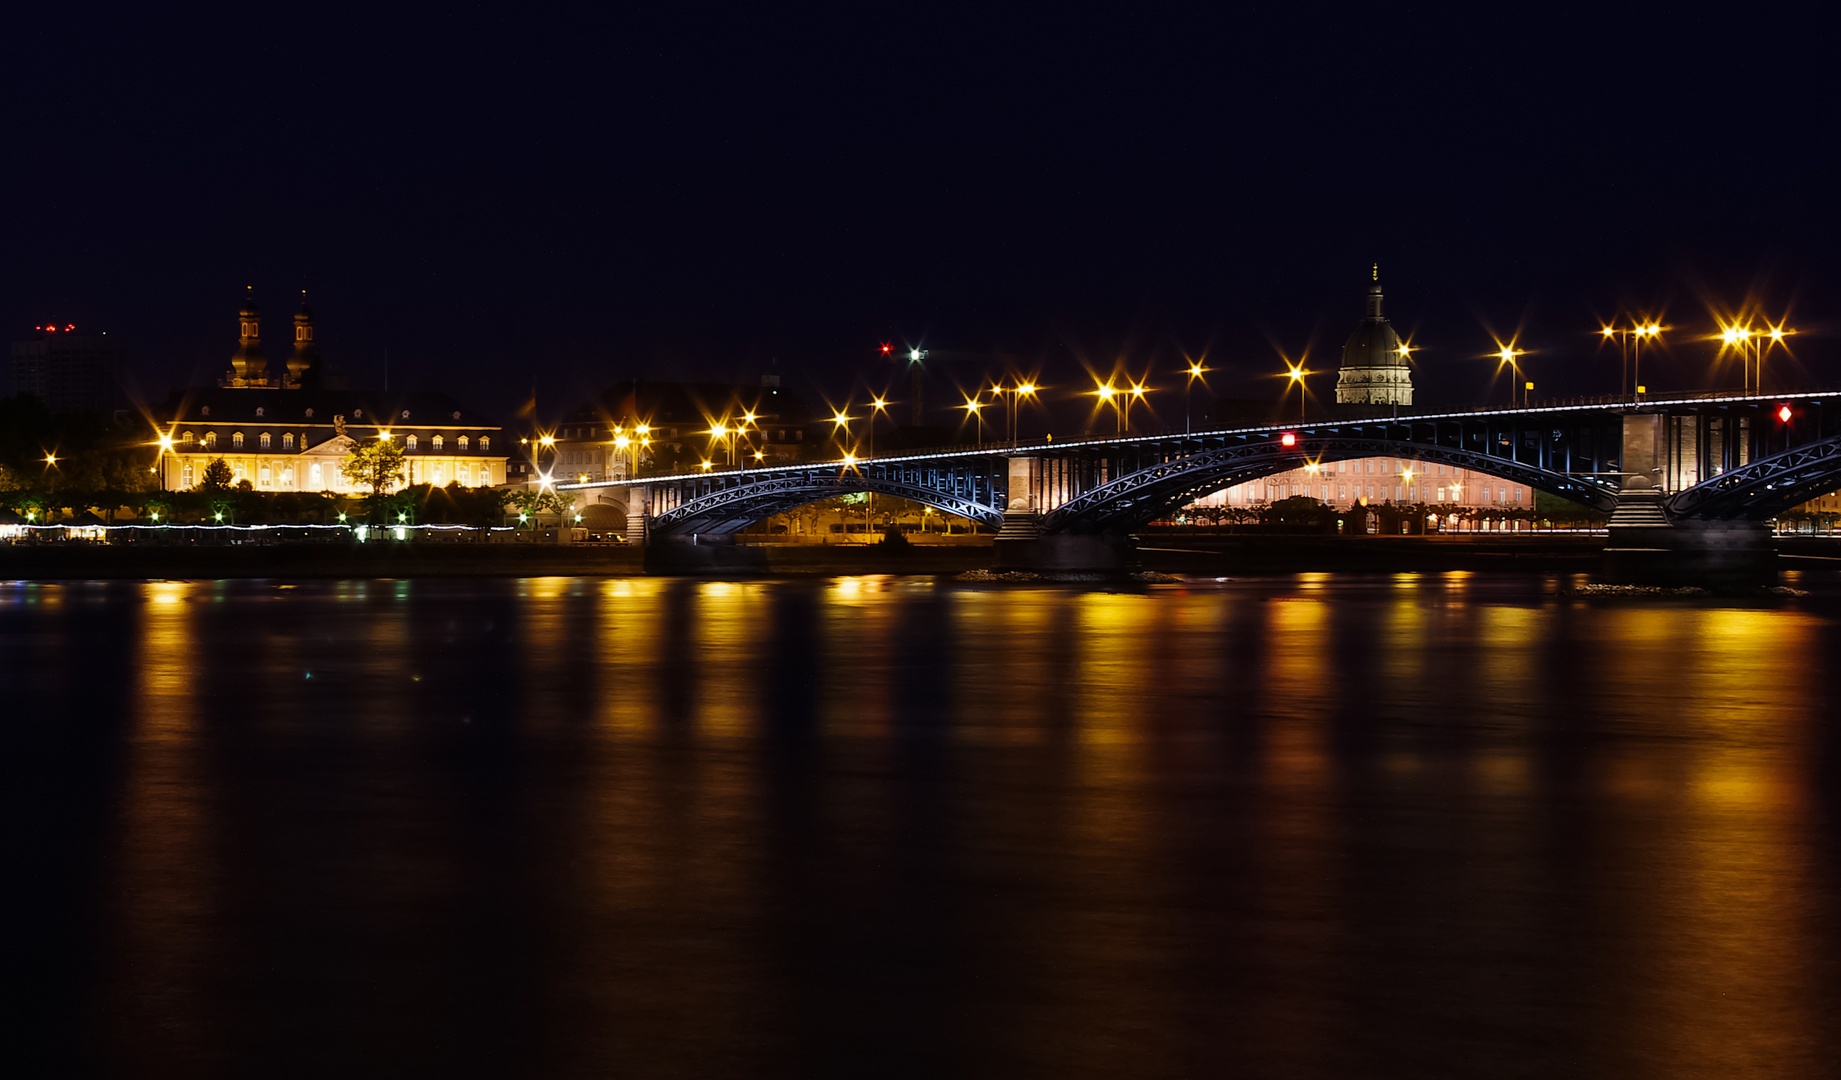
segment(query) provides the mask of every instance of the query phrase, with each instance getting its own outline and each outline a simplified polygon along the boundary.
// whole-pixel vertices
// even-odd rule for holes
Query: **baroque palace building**
[[[441,394],[372,394],[336,388],[325,374],[314,341],[314,320],[304,298],[294,318],[294,349],[281,370],[271,373],[260,343],[260,312],[252,298],[239,310],[240,343],[219,386],[178,391],[154,414],[161,436],[171,443],[161,454],[158,469],[164,490],[186,490],[201,482],[207,465],[221,457],[233,471],[236,483],[247,480],[256,491],[359,493],[363,491],[346,481],[339,467],[353,448],[371,439],[391,438],[405,450],[406,484],[497,486],[506,483],[507,448],[501,427]]]

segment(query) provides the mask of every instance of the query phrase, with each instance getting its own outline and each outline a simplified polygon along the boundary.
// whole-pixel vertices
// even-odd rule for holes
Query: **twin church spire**
[[[228,388],[267,388],[298,389],[315,385],[320,375],[319,357],[314,342],[313,314],[307,303],[305,289],[301,293],[301,304],[294,317],[294,347],[279,378],[271,379],[268,373],[268,361],[259,343],[261,314],[250,286],[239,312],[239,345],[231,360],[231,366],[218,385]]]

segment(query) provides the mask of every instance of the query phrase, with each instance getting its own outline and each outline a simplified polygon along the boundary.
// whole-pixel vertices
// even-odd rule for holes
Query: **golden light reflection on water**
[[[395,823],[402,814],[439,823],[368,847],[341,834],[314,851],[336,861],[286,880],[394,888],[404,867],[423,866],[428,909],[398,904],[399,929],[515,867],[513,892],[539,896],[551,968],[530,976],[538,1011],[620,1018],[622,1035],[560,1019],[614,1056],[634,1039],[635,1017],[725,1016],[702,1037],[744,1043],[823,995],[787,957],[836,932],[851,950],[889,929],[870,925],[907,895],[953,910],[928,943],[992,989],[968,1013],[1064,1072],[1180,1071],[1181,1027],[1200,1024],[1190,1051],[1230,1035],[1315,1075],[1358,1075],[1360,1063],[1337,1057],[1388,1032],[1358,1029],[1364,1014],[1390,1017],[1391,1029],[1434,1034],[1460,1024],[1481,1047],[1576,1059],[1582,1047],[1618,1075],[1760,1074],[1821,1066],[1835,887],[1811,774],[1822,751],[1833,628],[1827,616],[1798,608],[1578,603],[1549,591],[1494,599],[1488,579],[1428,574],[1350,584],[1321,574],[1246,587],[1139,591],[959,588],[869,575],[826,582],[534,579],[516,584],[341,583],[290,592],[151,581],[139,587],[117,858],[111,864],[113,956],[127,957],[110,1005],[142,1044],[182,1052],[218,1028],[211,970],[241,964],[207,934],[231,909],[222,875],[246,874],[243,896],[269,886],[282,848],[253,869],[219,864],[227,835],[261,846],[265,814],[216,821],[225,796],[264,811],[262,770],[287,767],[303,727],[257,714],[295,709],[336,775],[294,787],[309,797],[355,799],[344,822]],[[417,712],[420,697],[373,691],[412,667],[456,681],[444,635],[510,618],[512,638],[488,635],[453,655],[500,663],[519,686],[511,723],[476,745],[476,730]],[[346,685],[329,681],[310,712],[298,695],[297,639],[233,650],[255,690],[245,711],[214,706],[225,645],[333,613],[361,645]],[[32,603],[62,622],[85,609],[62,587],[39,589]],[[815,903],[823,912],[776,940],[775,920]]]

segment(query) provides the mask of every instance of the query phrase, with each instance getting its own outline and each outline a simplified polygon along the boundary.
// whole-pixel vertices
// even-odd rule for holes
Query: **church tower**
[[[230,371],[221,385],[228,387],[262,387],[267,385],[267,360],[261,349],[259,328],[260,312],[253,298],[253,286],[239,313],[240,335],[239,347],[232,358]]]
[[[1367,298],[1365,318],[1345,344],[1336,393],[1337,404],[1386,405],[1411,406],[1413,387],[1407,351],[1383,314],[1383,298],[1376,265]]]
[[[294,316],[294,349],[287,362],[287,388],[298,388],[317,379],[319,359],[314,342],[313,314],[307,303],[305,290],[303,288],[300,308]]]

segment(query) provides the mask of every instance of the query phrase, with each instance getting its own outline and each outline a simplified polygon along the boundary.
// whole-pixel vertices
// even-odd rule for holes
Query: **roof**
[[[330,423],[336,414],[361,427],[379,423],[385,426],[432,427],[452,426],[498,428],[496,421],[466,408],[448,395],[430,393],[390,395],[360,391],[259,388],[206,388],[178,391],[155,412],[161,422],[216,423]]]

